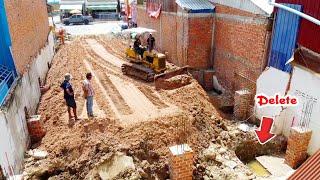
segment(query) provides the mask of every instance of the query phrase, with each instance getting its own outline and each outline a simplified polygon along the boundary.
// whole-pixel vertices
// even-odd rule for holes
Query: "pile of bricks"
[[[285,159],[286,164],[295,169],[301,165],[307,158],[307,151],[310,140],[311,139],[312,131],[309,129],[301,127],[292,127],[290,130],[290,135],[288,139],[287,149]]]
[[[41,116],[39,115],[34,115],[36,116],[31,116],[27,121],[27,125],[30,137],[32,142],[37,142],[39,141],[45,136],[46,132],[43,126],[43,122],[41,120]]]
[[[235,118],[239,120],[243,120],[249,117],[250,109],[250,105],[251,105],[253,101],[252,97],[252,93],[250,91],[243,89],[245,90],[240,90],[235,92],[234,101],[234,114]]]
[[[178,145],[170,147],[170,156],[169,163],[171,180],[192,180],[193,174],[193,170],[192,165],[193,167],[193,161],[194,153],[190,147],[186,144],[181,144],[183,145]]]

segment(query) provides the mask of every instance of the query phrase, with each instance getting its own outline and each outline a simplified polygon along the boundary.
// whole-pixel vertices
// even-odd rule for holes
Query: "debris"
[[[238,128],[243,131],[246,132],[247,132],[251,129],[250,128],[247,124],[240,124],[239,126],[238,124]]]
[[[35,159],[43,159],[47,157],[48,153],[45,151],[40,150],[36,149],[32,149],[34,150],[29,150],[27,153],[28,155],[33,157]]]
[[[101,179],[103,180],[107,180],[112,179],[117,176],[121,173],[129,169],[135,169],[135,166],[133,162],[133,158],[120,153],[117,153],[111,160],[111,161],[108,160],[100,165],[99,165],[97,169]]]

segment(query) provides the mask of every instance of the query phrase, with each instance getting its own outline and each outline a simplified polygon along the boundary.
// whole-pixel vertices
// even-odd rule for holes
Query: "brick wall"
[[[271,34],[268,30],[268,24],[269,22],[266,18],[236,9],[220,5],[216,5],[214,41],[215,48],[214,57],[214,67],[219,81],[226,88],[233,91],[248,87],[254,91],[256,80],[265,67],[267,60],[267,51],[269,43],[270,35]]]
[[[12,43],[12,47],[13,55],[16,67],[18,72],[22,74],[28,69],[28,65],[31,63],[32,59],[38,55],[40,49],[44,47],[47,41],[49,30],[48,18],[47,11],[46,1],[42,0],[32,0],[34,1],[26,0],[10,0],[5,1],[6,9]]]
[[[196,68],[205,69],[210,68],[211,65],[212,67],[211,59],[212,43],[213,23],[213,19],[212,15],[207,17],[193,17],[189,18],[188,37],[189,38],[188,43],[188,61],[187,65],[189,65]]]
[[[179,10],[179,13],[167,12],[162,12],[159,18],[155,19],[148,17],[145,9],[141,5],[138,9],[138,15],[137,22],[138,26],[143,27],[154,29],[158,32],[153,34],[155,34],[156,42],[156,48],[163,52],[168,52],[168,60],[173,63],[179,66],[183,66],[188,65],[195,68],[206,69],[212,67],[211,59],[212,53],[212,33],[213,17],[210,15],[197,14],[195,15],[186,13],[182,13]]]
[[[285,159],[285,163],[289,165],[291,167],[295,169],[301,165],[307,158],[307,151],[312,134],[312,131],[304,127],[292,127],[290,130],[290,135],[289,135],[287,147]]]
[[[178,145],[170,147],[169,168],[170,166],[170,179],[175,180],[192,180],[193,172],[193,163],[194,153],[190,147],[186,144],[182,145]]]

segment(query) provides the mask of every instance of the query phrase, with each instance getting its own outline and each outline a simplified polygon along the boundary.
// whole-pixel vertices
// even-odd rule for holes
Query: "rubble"
[[[135,166],[133,162],[133,158],[125,155],[121,153],[116,153],[111,160],[108,160],[99,165],[97,168],[98,173],[101,179],[104,180],[112,179],[119,175],[119,174],[129,170],[135,170]]]

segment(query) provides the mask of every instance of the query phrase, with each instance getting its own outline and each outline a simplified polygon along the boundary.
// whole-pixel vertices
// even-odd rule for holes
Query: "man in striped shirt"
[[[92,75],[91,73],[87,73],[86,75],[86,79],[83,81],[83,85],[84,97],[86,99],[86,103],[87,113],[88,117],[94,117],[93,112],[93,101],[94,91],[91,83]]]

